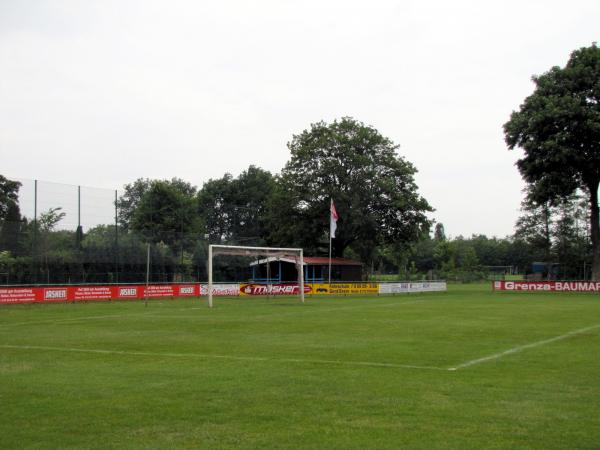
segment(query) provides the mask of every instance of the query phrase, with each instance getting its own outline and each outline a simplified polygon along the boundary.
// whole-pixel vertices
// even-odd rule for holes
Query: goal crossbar
[[[304,266],[303,249],[299,248],[252,247],[250,246],[240,246],[209,244],[208,261],[208,306],[212,308],[213,304],[213,257],[219,255],[242,256],[257,256],[266,255],[279,258],[288,256],[297,257],[297,267],[298,275],[299,295],[302,302],[304,302]]]

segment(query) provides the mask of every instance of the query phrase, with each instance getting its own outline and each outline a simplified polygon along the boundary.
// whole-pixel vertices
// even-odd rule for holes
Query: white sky
[[[118,189],[140,177],[163,178],[180,177],[198,186],[229,171],[235,176],[253,164],[277,174],[289,158],[286,142],[315,122],[349,116],[372,126],[401,146],[399,153],[419,169],[416,180],[422,194],[436,210],[432,217],[443,223],[449,236],[479,233],[501,237],[512,233],[524,187],[514,163],[521,153],[506,150],[501,126],[533,90],[530,77],[567,62],[570,52],[599,39],[600,1],[486,1],[286,1],[88,1],[0,0],[0,175]]]

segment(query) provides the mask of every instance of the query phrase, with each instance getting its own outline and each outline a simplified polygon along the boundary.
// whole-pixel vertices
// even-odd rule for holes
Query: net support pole
[[[115,282],[118,283],[119,281],[119,250],[118,227],[118,192],[119,191],[115,190],[115,245]]]
[[[78,197],[78,229],[80,228],[81,224],[81,186],[78,185],[77,187]]]
[[[145,296],[144,294],[145,301],[145,305],[147,308],[147,304],[149,289],[150,268],[150,243],[148,243],[147,246],[147,252],[146,273],[146,279]]]
[[[303,251],[301,248],[300,253],[300,258],[298,271],[299,281],[300,298],[303,304],[305,300],[304,295],[304,266]]]
[[[209,244],[208,255],[208,304],[209,308],[213,308],[213,301],[212,297],[213,289],[213,272],[212,268],[213,256],[213,246]]]
[[[32,245],[33,261],[34,283],[37,284],[38,280],[38,263],[37,232],[38,228],[37,223],[37,214],[38,192],[38,182],[37,178],[34,182],[34,216],[33,221],[34,225],[33,234]]]

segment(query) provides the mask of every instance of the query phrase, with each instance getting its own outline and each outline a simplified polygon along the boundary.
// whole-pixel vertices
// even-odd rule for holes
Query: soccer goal
[[[303,249],[299,248],[283,248],[261,247],[222,245],[209,244],[208,261],[208,304],[212,309],[213,303],[213,257],[218,255],[235,256],[254,257],[259,261],[261,257],[266,258],[268,264],[269,259],[275,258],[276,259],[283,258],[294,259],[298,276],[299,296],[301,301],[304,302],[304,266]]]

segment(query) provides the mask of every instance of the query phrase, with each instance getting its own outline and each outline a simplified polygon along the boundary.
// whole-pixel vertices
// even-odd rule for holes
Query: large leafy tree
[[[159,180],[153,180],[145,178],[139,178],[133,182],[124,186],[124,191],[117,201],[119,225],[125,230],[129,229],[132,223],[134,215],[144,196],[153,186]],[[169,186],[186,197],[191,198],[196,194],[196,187],[181,179],[175,177],[170,180],[162,180],[161,183]]]
[[[525,99],[519,110],[512,113],[510,119],[504,126],[505,138],[509,148],[521,147],[525,156],[516,163],[524,179],[531,185],[532,198],[540,204],[546,202],[557,203],[580,188],[589,195],[590,230],[593,249],[592,277],[600,280],[600,212],[598,202],[598,189],[600,181],[600,49],[594,45],[574,51],[565,67],[554,67],[544,74],[533,78],[536,87],[534,93]]]
[[[202,221],[204,234],[207,235],[211,242],[229,241],[231,237],[232,221],[232,206],[230,203],[230,192],[233,179],[232,174],[226,173],[222,178],[216,179],[211,179],[205,183],[199,191],[197,197],[197,202],[198,212]]]
[[[573,195],[572,197],[558,206],[556,212],[556,216],[553,227],[554,249],[558,261],[561,265],[561,272],[565,278],[578,278],[584,275],[584,268],[589,265],[589,255],[590,247],[585,225],[586,224],[585,209],[581,208],[581,204],[577,195]]]
[[[562,276],[572,278],[583,276],[584,263],[588,268],[591,257],[589,237],[589,224],[587,210],[588,201],[578,191],[552,204],[548,202],[540,205],[534,202],[528,194],[522,203],[521,214],[516,223],[514,238],[526,247],[530,257],[528,262],[537,261],[560,263],[560,272]]]
[[[12,255],[18,255],[20,251],[21,232],[24,226],[23,220],[21,216],[19,207],[17,203],[13,201],[9,201],[7,206],[7,210],[4,219],[0,224],[0,251],[4,251],[6,250],[10,251]]]
[[[152,181],[149,179],[139,178],[133,182],[124,186],[124,192],[117,201],[118,221],[120,227],[127,230],[130,227],[135,211],[139,204],[143,196],[150,188]]]
[[[224,241],[247,245],[264,245],[269,232],[266,222],[267,218],[267,208],[270,203],[270,199],[276,187],[275,177],[269,172],[255,166],[251,166],[236,178],[229,174],[225,174],[222,178],[210,180],[204,184],[197,196],[198,211],[204,225],[205,233],[209,235],[212,242],[219,242]]]
[[[0,251],[9,250],[13,255],[17,254],[19,246],[19,236],[22,225],[20,211],[18,203],[18,193],[21,183],[17,181],[9,180],[0,174]]]
[[[17,181],[10,180],[1,175],[0,176],[0,220],[3,220],[6,216],[8,212],[10,205],[18,203],[18,193],[21,183]]]
[[[555,208],[547,201],[539,205],[531,196],[529,192],[521,204],[521,214],[517,220],[515,227],[514,237],[518,240],[529,246],[529,250],[533,256],[533,259],[548,262],[553,262],[551,254],[552,244],[552,221]]]
[[[189,191],[182,191],[168,181],[152,181],[148,190],[143,194],[132,215],[130,226],[132,230],[139,232],[152,242],[163,242],[170,245],[180,244],[185,235],[196,230],[197,222],[195,213],[194,198]]]
[[[342,256],[350,245],[365,263],[371,259],[373,250],[379,245],[389,243],[399,244],[416,241],[430,225],[425,213],[432,210],[427,201],[418,194],[414,178],[416,170],[412,164],[397,154],[398,146],[375,129],[351,118],[345,117],[330,124],[323,122],[312,124],[310,129],[294,136],[287,146],[291,152],[291,158],[283,170],[280,180],[280,190],[271,210],[271,220],[274,240],[280,243],[295,243],[311,251],[323,250],[327,243],[330,199],[334,200],[339,217],[337,230],[333,245],[333,256]]]

